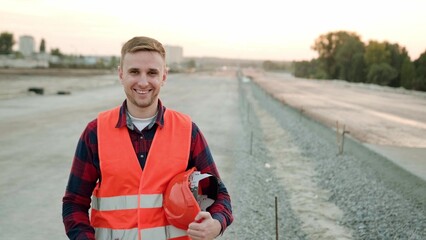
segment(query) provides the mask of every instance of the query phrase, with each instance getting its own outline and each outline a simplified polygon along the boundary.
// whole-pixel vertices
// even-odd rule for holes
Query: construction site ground
[[[245,69],[244,75],[237,76],[236,71],[224,71],[169,75],[160,97],[165,106],[189,114],[205,135],[224,182],[231,196],[235,220],[220,239],[291,239],[426,239],[426,217],[426,167],[426,97],[424,93],[363,84],[350,84],[343,81],[322,81],[297,79],[286,73],[267,73]],[[121,104],[125,95],[115,73],[98,75],[86,74],[22,74],[10,72],[0,74],[0,239],[66,239],[61,216],[61,205],[77,141],[86,124],[97,116],[98,112]],[[44,88],[43,96],[27,91],[29,87]]]

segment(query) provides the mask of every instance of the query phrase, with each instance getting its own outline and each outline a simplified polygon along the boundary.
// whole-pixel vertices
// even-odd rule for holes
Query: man
[[[89,123],[83,132],[78,143],[68,183],[63,201],[63,220],[67,236],[71,239],[189,239],[212,239],[220,235],[233,220],[230,198],[226,188],[219,178],[219,174],[207,144],[197,125],[190,120],[189,116],[165,108],[159,98],[159,93],[167,78],[165,59],[165,51],[161,43],[154,39],[146,37],[134,37],[124,44],[121,51],[121,62],[117,73],[127,98],[122,105],[111,110],[100,113],[97,118]],[[183,232],[167,223],[161,199],[169,181],[178,174],[195,167],[198,171],[211,174],[219,179],[217,199],[206,211],[200,211]],[[92,202],[90,218],[88,212]]]

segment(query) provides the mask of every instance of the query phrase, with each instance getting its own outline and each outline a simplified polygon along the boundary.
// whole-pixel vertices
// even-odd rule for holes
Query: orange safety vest
[[[186,170],[190,151],[192,122],[189,116],[167,109],[164,114],[164,126],[157,128],[146,162],[144,169],[141,168],[130,138],[127,127],[117,128],[116,123],[120,113],[120,107],[100,113],[98,117],[98,145],[102,182],[98,182],[92,197],[91,223],[95,230],[96,239],[127,240],[144,239],[142,240],[188,239],[186,231],[172,226],[166,220],[163,207],[163,194],[170,180],[176,175]]]

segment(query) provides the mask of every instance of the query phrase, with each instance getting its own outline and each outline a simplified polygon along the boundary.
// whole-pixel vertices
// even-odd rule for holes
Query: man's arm
[[[214,175],[218,180],[219,184],[218,189],[218,193],[217,198],[213,204],[207,209],[213,219],[218,220],[221,226],[221,230],[220,233],[223,233],[227,227],[231,224],[233,220],[232,211],[231,200],[228,192],[224,184],[220,179],[220,176],[207,143],[203,135],[194,122],[192,128],[192,137],[190,159],[188,166],[188,168],[195,166],[197,170],[203,173],[208,173]]]
[[[63,200],[62,213],[63,221],[67,235],[70,239],[77,240],[95,239],[93,227],[90,224],[89,216],[88,212],[90,207],[92,193],[100,176],[99,168],[93,163],[95,162],[99,163],[97,153],[96,121],[90,122],[81,136],[77,146],[68,182]]]

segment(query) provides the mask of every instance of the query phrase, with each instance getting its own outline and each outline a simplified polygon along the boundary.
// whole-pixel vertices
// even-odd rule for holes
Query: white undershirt
[[[143,118],[145,119],[133,117],[129,112],[129,115],[133,124],[134,124],[139,131],[142,131],[145,127],[149,125],[157,115],[157,112],[153,117],[147,118]]]

